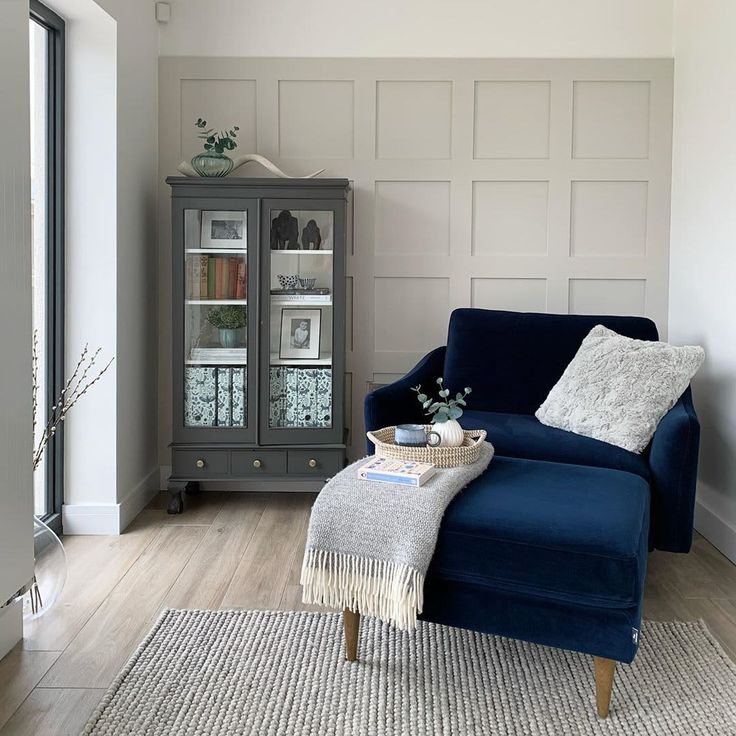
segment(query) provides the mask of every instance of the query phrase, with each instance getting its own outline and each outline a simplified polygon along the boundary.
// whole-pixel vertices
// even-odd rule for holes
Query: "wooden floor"
[[[69,573],[63,597],[51,614],[28,631],[26,639],[0,662],[0,735],[17,734],[77,734],[106,689],[164,607],[302,609],[298,579],[313,494],[273,494],[205,493],[188,499],[188,508],[182,516],[167,516],[163,494],[140,515],[124,535],[116,537],[66,537]],[[691,620],[701,618],[736,660],[736,567],[699,536],[690,555],[678,555],[656,552],[650,558],[644,616],[657,620]]]

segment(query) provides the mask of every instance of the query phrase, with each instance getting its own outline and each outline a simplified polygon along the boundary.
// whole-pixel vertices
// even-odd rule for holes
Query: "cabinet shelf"
[[[247,254],[247,249],[241,248],[189,248],[185,249],[185,254],[212,254],[216,255],[233,254]]]
[[[276,306],[283,306],[306,307],[327,307],[332,306],[332,301],[293,300],[283,299],[276,297],[272,297],[271,305]]]
[[[290,249],[272,249],[269,251],[273,254],[298,255],[333,255],[333,249],[327,250],[312,250]]]
[[[311,366],[329,366],[333,364],[332,356],[314,359],[282,359],[275,355],[270,355],[270,364],[273,366],[302,366],[306,367]]]
[[[191,305],[247,305],[247,300],[239,299],[186,299],[184,304]]]

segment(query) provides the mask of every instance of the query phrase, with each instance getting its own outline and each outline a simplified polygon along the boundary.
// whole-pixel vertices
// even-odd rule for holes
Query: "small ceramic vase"
[[[462,445],[464,440],[464,431],[459,423],[455,419],[450,419],[444,422],[438,422],[433,424],[433,430],[441,437],[440,447],[458,447]]]

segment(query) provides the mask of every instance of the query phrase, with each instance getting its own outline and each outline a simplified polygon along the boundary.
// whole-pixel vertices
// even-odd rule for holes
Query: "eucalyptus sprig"
[[[217,131],[211,128],[207,129],[207,121],[199,117],[194,125],[203,132],[198,134],[198,138],[204,140],[204,151],[212,151],[221,154],[226,150],[230,151],[235,149],[238,144],[234,139],[237,137],[238,126],[234,126],[230,129],[225,131]]]
[[[450,399],[450,390],[444,387],[443,382],[443,378],[440,377],[435,380],[439,387],[438,393],[440,398],[437,402],[426,394],[421,392],[421,385],[412,388],[411,390],[417,393],[417,398],[425,411],[425,415],[432,417],[431,423],[443,423],[451,419],[455,420],[463,415],[463,409],[466,405],[465,399],[473,390],[469,387],[465,387],[462,393],[458,391],[454,399]]]

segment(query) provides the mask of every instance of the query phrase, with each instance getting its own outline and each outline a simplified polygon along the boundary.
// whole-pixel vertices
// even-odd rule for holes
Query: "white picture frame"
[[[279,358],[283,360],[314,360],[319,359],[320,353],[321,325],[321,309],[282,308],[281,313],[280,348]]]
[[[247,211],[232,210],[228,211],[215,211],[203,210],[201,220],[201,230],[200,247],[215,249],[247,249]]]

